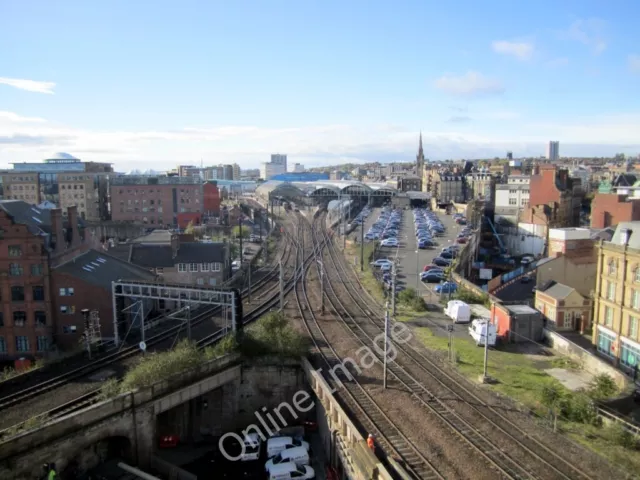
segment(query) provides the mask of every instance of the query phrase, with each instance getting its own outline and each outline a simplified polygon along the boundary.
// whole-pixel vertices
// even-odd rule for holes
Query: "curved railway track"
[[[323,374],[324,378],[335,390],[335,395],[352,409],[358,412],[363,426],[369,432],[375,432],[378,444],[387,454],[391,454],[402,463],[412,478],[433,480],[445,479],[430,462],[413,445],[410,439],[402,433],[357,380],[349,378],[344,382],[330,375]],[[308,272],[305,268],[302,274],[302,279],[295,291],[296,305],[305,327],[314,345],[315,355],[315,366],[324,365],[330,371],[341,364],[342,360],[325,335],[320,326],[314,311],[318,307],[312,305],[307,293],[306,278]],[[312,237],[314,255],[316,259],[321,255],[323,242],[316,242]],[[298,241],[304,241],[302,235]],[[325,221],[323,216],[320,221]]]
[[[578,466],[571,463],[500,413],[498,409],[484,402],[466,386],[417,349],[407,344],[394,344],[399,356],[388,364],[390,374],[426,408],[448,426],[472,448],[482,455],[497,471],[508,478],[535,478],[591,480],[595,478]],[[356,291],[350,281],[339,284],[349,297],[341,300],[330,281],[326,281],[325,296],[335,311],[340,313],[339,318],[355,339],[364,345],[370,345],[374,337],[384,331],[384,322],[372,309],[379,304],[367,293],[369,299],[362,299],[364,289],[354,272],[349,270],[340,252],[336,252],[335,247],[324,228],[315,229],[316,239],[328,245],[324,262],[325,274],[329,264],[341,278],[355,278],[359,287]],[[473,410],[473,416],[460,414],[452,404],[451,399],[463,403]],[[367,320],[366,324],[359,323],[349,312],[355,306]],[[434,392],[424,385],[423,378],[428,378]],[[502,449],[496,446],[497,436],[501,436]],[[419,372],[421,378],[417,378],[415,372]],[[377,355],[381,362],[383,356]]]
[[[12,435],[19,431],[26,431],[33,420],[39,417],[46,421],[50,421],[73,413],[93,404],[99,399],[100,390],[99,388],[83,394],[72,400],[48,410],[0,431],[0,438]],[[313,259],[313,254],[307,255],[301,263],[300,259],[303,255],[298,249],[297,243],[289,242],[285,261],[294,260],[294,272],[285,282],[285,295],[292,290],[303,269],[302,265],[308,265]],[[278,291],[272,293],[259,305],[244,316],[244,325],[251,323],[278,306],[280,296]],[[197,346],[201,349],[216,343],[228,333],[226,329],[219,329],[197,340]],[[89,371],[84,369],[74,373],[78,376],[52,379],[62,383],[47,386],[45,391],[40,389],[39,393],[63,386],[73,380],[88,375]],[[110,360],[108,363],[93,364],[93,371],[102,369],[106,366],[122,360],[122,356]],[[279,268],[274,268],[276,275],[279,275]],[[292,250],[296,251],[295,257],[291,257]],[[134,355],[128,351],[128,356]]]

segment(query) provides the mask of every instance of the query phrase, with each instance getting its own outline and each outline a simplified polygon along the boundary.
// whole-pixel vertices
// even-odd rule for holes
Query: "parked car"
[[[451,282],[445,282],[436,286],[434,289],[436,293],[455,293],[457,290],[457,286],[455,283]]]

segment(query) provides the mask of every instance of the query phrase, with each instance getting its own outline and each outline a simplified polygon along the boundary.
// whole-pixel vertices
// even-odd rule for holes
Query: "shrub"
[[[271,312],[263,317],[251,327],[247,331],[239,346],[242,353],[248,356],[277,355],[281,357],[292,357],[297,358],[305,354],[308,349],[308,340],[292,327],[288,319],[280,312]]]
[[[222,338],[218,343],[212,346],[205,348],[204,353],[204,358],[207,360],[211,360],[231,353],[237,350],[239,346],[235,333],[229,333]]]
[[[106,400],[114,397],[121,393],[121,386],[119,381],[115,378],[111,378],[102,384],[98,397],[99,400]]]
[[[398,294],[398,299],[400,303],[411,309],[415,311],[421,312],[426,310],[426,306],[423,299],[419,296],[415,289],[411,288],[407,288]]]
[[[203,353],[197,349],[196,344],[183,340],[175,348],[167,352],[147,354],[141,358],[137,365],[128,371],[121,382],[121,391],[129,391],[137,388],[146,387],[187,370],[193,369],[202,363],[204,359]]]
[[[570,421],[586,424],[596,424],[598,419],[597,412],[597,408],[593,399],[583,392],[576,392],[563,397],[561,401],[561,413],[563,417]]]
[[[453,297],[458,300],[462,301],[469,304],[482,304],[486,306],[490,302],[488,296],[489,295],[480,295],[471,291],[462,289],[458,289]]]
[[[590,384],[588,393],[592,398],[597,399],[605,399],[613,396],[618,393],[618,388],[615,382],[612,377],[606,374],[599,374],[593,378]]]
[[[616,422],[611,424],[606,428],[605,433],[606,437],[613,443],[627,449],[636,449],[638,445],[638,439],[633,434],[623,427],[621,423]]]
[[[248,227],[244,226],[235,226],[233,229],[233,236],[237,238],[241,237],[244,238],[248,237],[250,234],[250,230]]]

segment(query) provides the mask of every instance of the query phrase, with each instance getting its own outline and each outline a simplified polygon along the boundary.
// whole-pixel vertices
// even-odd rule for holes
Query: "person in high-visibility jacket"
[[[370,449],[375,452],[375,443],[374,438],[372,434],[369,434],[367,440],[367,444]]]

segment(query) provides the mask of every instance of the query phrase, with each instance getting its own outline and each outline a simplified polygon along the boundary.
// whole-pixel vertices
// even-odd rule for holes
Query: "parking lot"
[[[431,264],[433,259],[438,256],[442,249],[455,244],[455,240],[458,234],[463,227],[455,223],[453,216],[438,212],[437,216],[445,228],[444,235],[433,238],[438,245],[427,249],[419,249],[415,233],[414,218],[412,210],[404,210],[402,216],[402,222],[398,237],[399,247],[380,247],[378,257],[386,257],[392,259],[397,259],[397,281],[400,286],[415,288],[425,299],[429,304],[437,303],[440,295],[435,293],[433,289],[438,284],[427,284],[420,281],[420,275],[425,265]],[[370,217],[369,221],[375,222],[377,216],[374,212]]]

